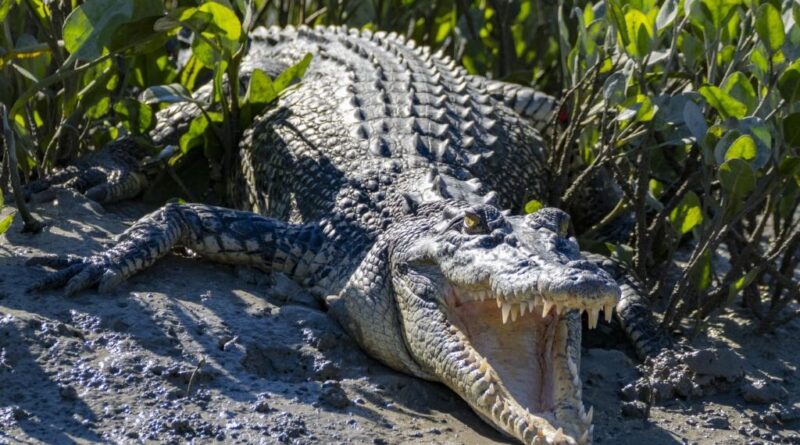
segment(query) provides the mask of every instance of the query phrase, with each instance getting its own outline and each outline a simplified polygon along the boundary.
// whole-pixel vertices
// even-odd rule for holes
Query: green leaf
[[[207,68],[215,69],[220,61],[229,61],[240,46],[243,34],[241,23],[233,10],[222,4],[214,2],[205,2],[197,8],[198,13],[211,14],[211,21],[204,30],[192,29],[200,34],[193,39],[192,46],[193,53]]]
[[[797,60],[786,68],[779,78],[778,81],[778,88],[781,94],[786,101],[791,103],[800,100],[800,60]]]
[[[618,0],[606,0],[609,7],[609,12],[616,29],[618,32],[618,38],[622,43],[622,47],[627,47],[630,43],[630,37],[627,30],[626,20]]]
[[[743,118],[747,112],[747,106],[739,101],[735,99],[728,94],[717,87],[712,85],[701,86],[698,91],[714,109],[718,111],[722,117],[727,118],[731,117],[739,119]]]
[[[622,110],[617,117],[617,120],[624,122],[633,118],[637,121],[644,122],[648,122],[652,120],[659,107],[654,104],[650,97],[639,94],[623,102],[620,107]]]
[[[778,51],[783,45],[785,40],[785,34],[784,25],[780,13],[776,7],[766,1],[758,9],[756,13],[756,31],[760,39],[771,53]]]
[[[787,176],[792,176],[796,175],[800,173],[800,157],[796,156],[788,156],[782,160],[779,165],[779,170],[780,174]]]
[[[529,214],[534,213],[543,208],[544,208],[544,206],[541,201],[535,200],[530,200],[525,204],[524,208],[524,212],[525,214]]]
[[[656,18],[656,27],[659,34],[668,26],[672,23],[677,16],[678,12],[678,2],[675,0],[666,0],[662,5]]]
[[[741,159],[734,158],[726,161],[719,167],[719,180],[724,190],[736,199],[744,197],[755,189],[756,181],[755,175],[753,170],[749,163]]]
[[[102,53],[103,48],[109,47],[115,32],[124,24],[134,22],[146,17],[156,16],[163,13],[163,7],[160,1],[154,0],[141,0],[134,2],[126,0],[87,0],[68,15],[64,23],[62,31],[65,49],[74,57],[89,59],[98,58]]]
[[[731,74],[726,80],[722,87],[722,91],[728,94],[735,99],[744,104],[747,108],[747,112],[750,113],[754,111],[757,105],[757,96],[755,90],[746,75],[738,71]]]
[[[625,51],[632,57],[641,60],[650,52],[652,45],[652,39],[654,34],[652,20],[639,10],[631,9],[625,13],[624,17],[627,34],[631,40],[625,47]]]
[[[690,100],[685,103],[683,111],[683,116],[684,122],[692,135],[698,143],[702,141],[708,131],[708,126],[702,111],[699,106]]]
[[[695,267],[691,272],[689,276],[691,282],[697,290],[702,291],[708,288],[711,284],[712,279],[711,262],[711,257],[710,252],[705,252]]]
[[[311,53],[307,53],[300,62],[290,67],[280,74],[274,81],[275,90],[279,93],[286,89],[287,87],[300,80],[304,75],[313,57]]]
[[[603,96],[609,106],[615,106],[620,104],[625,100],[625,96],[627,83],[627,77],[624,72],[618,71],[608,76],[604,83],[603,90]]]
[[[150,107],[138,101],[131,99],[125,99],[114,104],[114,111],[125,129],[134,134],[145,134],[154,126],[155,122],[153,113]]]
[[[0,0],[0,22],[4,21],[6,18],[11,9],[15,2],[12,0]]]
[[[782,123],[784,139],[785,143],[792,147],[800,147],[800,112],[790,114],[784,118]]]
[[[754,270],[748,272],[744,275],[731,284],[729,288],[728,298],[729,304],[738,293],[743,289],[752,283],[753,280],[757,277],[758,273]]]
[[[733,142],[727,151],[724,158],[726,161],[732,159],[742,159],[748,161],[755,159],[757,155],[757,149],[756,144],[752,137],[748,135],[742,135]]]
[[[677,232],[683,235],[689,232],[699,225],[703,220],[703,216],[699,198],[694,192],[688,192],[674,209],[670,213],[669,217],[670,221]]]
[[[16,212],[15,212],[8,215],[1,220],[0,221],[0,234],[2,234],[6,232],[10,227],[13,221],[14,215],[15,217]]]
[[[139,100],[145,104],[149,105],[161,103],[175,103],[189,101],[193,101],[190,93],[180,84],[174,83],[167,85],[160,85],[149,87],[140,94]]]
[[[193,148],[200,146],[208,146],[208,140],[209,132],[213,131],[210,127],[206,114],[201,114],[192,120],[186,133],[182,134],[179,140],[179,145],[181,150],[184,154]],[[223,117],[221,113],[215,112],[209,112],[208,115],[212,121],[212,125],[223,121]]]
[[[253,105],[265,105],[273,101],[278,97],[278,93],[270,77],[261,70],[255,69],[251,75],[247,90],[245,97],[245,103]]]

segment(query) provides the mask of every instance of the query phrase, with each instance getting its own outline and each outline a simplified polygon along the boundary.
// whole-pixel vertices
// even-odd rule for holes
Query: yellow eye
[[[476,215],[471,215],[467,214],[464,218],[464,226],[468,229],[473,229],[479,226],[480,220]]]

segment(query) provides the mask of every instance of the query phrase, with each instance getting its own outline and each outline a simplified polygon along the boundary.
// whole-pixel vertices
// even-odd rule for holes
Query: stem
[[[39,233],[44,225],[34,217],[28,210],[25,204],[19,178],[14,134],[8,120],[8,114],[5,104],[0,103],[0,116],[2,119],[3,131],[8,161],[8,167],[12,185],[12,191],[17,208],[23,219],[24,223],[23,232]]]

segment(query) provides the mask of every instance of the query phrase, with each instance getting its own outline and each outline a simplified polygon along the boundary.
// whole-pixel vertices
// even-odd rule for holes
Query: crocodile
[[[314,56],[302,81],[287,91],[243,133],[226,207],[194,203],[170,203],[137,221],[119,237],[114,247],[89,257],[69,256],[34,258],[29,262],[53,268],[33,289],[63,288],[68,295],[96,285],[102,291],[112,288],[178,247],[210,260],[284,273],[311,291],[364,350],[391,368],[448,386],[491,426],[524,444],[572,444],[592,442],[592,409],[584,409],[579,371],[583,312],[590,329],[597,326],[601,311],[609,322],[614,308],[639,351],[650,351],[659,344],[631,282],[616,283],[622,273],[605,259],[584,255],[570,231],[570,215],[550,206],[529,214],[516,214],[530,198],[547,201],[546,143],[540,133],[557,111],[557,100],[530,88],[471,75],[447,57],[395,34],[337,27],[320,28],[260,28],[253,32],[242,69],[244,79],[257,68],[273,76],[310,53]],[[102,203],[135,197],[148,184],[148,176],[137,168],[137,143],[124,139],[52,177],[48,184],[67,183]],[[198,112],[194,104],[182,102],[160,111],[151,138],[156,145],[173,144]]]

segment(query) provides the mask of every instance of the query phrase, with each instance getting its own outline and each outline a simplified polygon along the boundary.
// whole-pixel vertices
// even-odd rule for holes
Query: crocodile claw
[[[110,266],[106,258],[99,256],[94,256],[86,258],[74,255],[62,256],[48,255],[29,259],[25,264],[31,266],[42,266],[61,269],[50,273],[27,289],[27,292],[35,292],[63,287],[65,296],[70,296],[82,290],[95,286],[100,285],[101,291],[110,288],[119,281],[114,279],[117,275]]]

